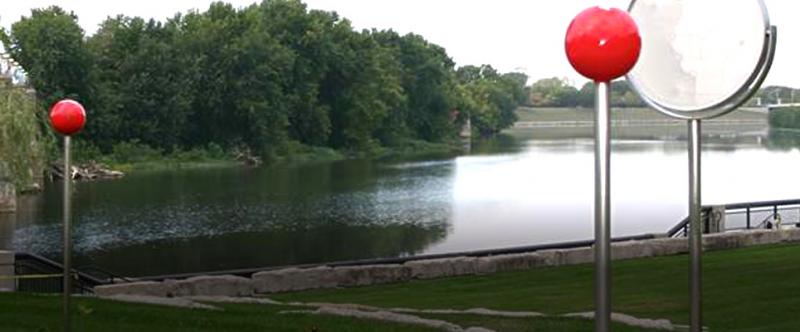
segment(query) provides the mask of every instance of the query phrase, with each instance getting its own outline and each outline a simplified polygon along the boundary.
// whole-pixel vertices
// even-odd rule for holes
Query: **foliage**
[[[530,87],[530,105],[537,107],[593,107],[595,100],[595,84],[591,82],[586,83],[578,90],[569,84],[566,80],[557,78],[549,78],[537,81]],[[618,107],[645,107],[644,103],[632,89],[626,80],[622,80],[612,81],[610,95],[612,105]]]
[[[90,55],[84,41],[84,33],[78,24],[77,17],[74,13],[68,13],[58,7],[53,6],[43,9],[33,9],[30,17],[24,17],[13,25],[10,33],[5,31],[0,34],[7,50],[16,61],[27,71],[30,83],[35,87],[39,97],[45,107],[51,105],[59,99],[66,97],[72,98],[85,103],[89,101],[88,81],[89,73]]]
[[[178,147],[174,147],[168,151],[154,148],[135,139],[130,141],[121,142],[113,145],[109,153],[104,153],[96,146],[85,140],[74,140],[73,157],[74,161],[79,164],[94,162],[100,162],[120,170],[160,169],[181,167],[194,168],[204,168],[235,164],[234,155],[224,151],[221,146],[211,143],[206,146],[200,146],[187,150],[183,150]]]
[[[466,66],[458,69],[457,73],[460,84],[461,104],[458,108],[469,115],[474,129],[479,133],[485,135],[494,134],[512,125],[517,119],[515,110],[527,100],[525,86],[528,77],[523,74],[513,73],[501,75],[492,66],[485,65],[480,67]]]
[[[45,144],[44,138],[40,136],[40,122],[36,114],[39,108],[35,99],[32,95],[21,88],[11,86],[9,82],[3,81],[0,85],[0,177],[11,179],[18,189],[23,190],[33,185],[35,176],[40,174],[45,161],[45,157],[43,145]]]
[[[578,90],[567,82],[565,79],[555,78],[540,79],[532,85],[530,91],[530,102],[531,106],[540,107],[546,106],[553,107],[577,106]]]
[[[459,108],[477,122],[482,133],[494,133],[513,124],[513,109],[524,100],[525,75],[515,73],[502,75],[491,70],[493,76],[470,80],[459,79],[453,62],[444,49],[415,34],[400,35],[392,31],[354,31],[349,21],[332,12],[309,10],[298,0],[268,0],[240,9],[219,1],[204,11],[179,14],[164,22],[124,16],[109,17],[95,34],[85,39],[75,15],[57,7],[35,10],[3,33],[3,43],[30,74],[30,81],[46,105],[65,95],[80,100],[87,108],[89,121],[81,139],[101,152],[117,154],[129,142],[146,145],[159,152],[188,151],[214,143],[226,150],[244,147],[267,158],[290,154],[297,145],[352,151],[374,151],[411,139],[443,143],[455,137],[466,116],[452,117]]]
[[[772,109],[769,113],[769,122],[770,126],[774,128],[795,129],[800,129],[800,107],[784,107]]]
[[[753,106],[768,105],[794,103],[800,100],[800,92],[796,89],[783,86],[768,86],[760,89],[748,103],[748,106]]]

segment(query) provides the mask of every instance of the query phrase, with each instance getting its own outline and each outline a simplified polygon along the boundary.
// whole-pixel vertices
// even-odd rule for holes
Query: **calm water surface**
[[[388,162],[357,160],[296,166],[171,171],[134,174],[121,180],[78,183],[74,199],[75,221],[74,238],[77,266],[95,265],[124,275],[135,276],[449,252],[592,238],[593,192],[593,146],[591,128],[516,130],[490,140],[474,144],[470,153],[454,158],[418,161]],[[617,129],[613,145],[612,168],[612,233],[617,236],[664,232],[687,215],[687,159],[684,127],[666,127]],[[772,131],[760,126],[738,127],[707,125],[703,156],[703,192],[705,204],[778,199],[800,198],[799,153],[794,147],[800,139],[800,133]],[[59,256],[61,188],[55,183],[39,196],[23,198],[20,213],[0,217],[0,247],[43,254],[55,258]]]

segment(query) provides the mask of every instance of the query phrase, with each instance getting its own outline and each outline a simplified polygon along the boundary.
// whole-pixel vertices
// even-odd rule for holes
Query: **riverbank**
[[[84,152],[80,146],[75,148],[76,159],[78,163],[88,163],[97,162],[107,165],[112,169],[128,173],[142,171],[154,171],[188,169],[201,169],[244,166],[258,166],[263,164],[267,166],[308,164],[353,159],[396,160],[414,160],[428,158],[437,158],[454,156],[464,151],[463,143],[456,141],[441,143],[434,143],[417,140],[408,140],[391,147],[376,147],[368,151],[345,151],[322,147],[316,147],[299,144],[290,144],[282,154],[264,159],[246,151],[225,151],[220,147],[213,144],[205,148],[199,148],[188,151],[175,151],[167,153],[136,142],[118,144],[110,154],[102,154],[95,149],[89,148]]]
[[[402,284],[278,294],[265,298],[239,300],[223,297],[164,300],[166,304],[189,306],[195,309],[118,302],[91,298],[76,298],[73,321],[81,331],[109,331],[241,331],[258,330],[281,331],[313,330],[322,331],[445,331],[449,330],[372,320],[376,313],[404,314],[427,320],[437,320],[461,327],[479,326],[496,332],[557,331],[590,331],[593,321],[561,317],[567,313],[591,312],[593,307],[593,264],[583,264],[485,275],[414,281]],[[711,252],[704,254],[704,325],[713,331],[794,331],[800,329],[800,321],[793,317],[800,285],[793,277],[800,272],[800,247],[796,243]],[[688,321],[688,255],[678,255],[615,262],[613,270],[613,310],[679,331]],[[17,294],[0,294],[0,318],[7,329],[12,331],[59,330],[60,297]],[[654,331],[615,323],[613,331]],[[361,313],[361,318],[341,316],[335,308]],[[153,302],[152,298],[128,298],[124,300]]]

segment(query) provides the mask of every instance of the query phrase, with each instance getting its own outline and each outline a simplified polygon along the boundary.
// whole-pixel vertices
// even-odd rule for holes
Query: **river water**
[[[120,180],[77,183],[74,198],[74,241],[76,266],[97,266],[123,275],[138,276],[450,252],[590,239],[593,233],[593,145],[591,128],[514,129],[495,138],[475,143],[464,155],[416,161],[386,161],[352,160],[307,165],[147,172],[130,175]],[[687,215],[687,157],[684,126],[615,128],[612,161],[612,232],[614,236],[664,232]],[[703,182],[704,204],[800,198],[798,133],[770,130],[764,125],[731,126],[710,123],[704,127]],[[57,183],[49,185],[42,194],[21,199],[19,213],[0,217],[0,247],[58,258],[61,245],[60,215],[61,189]]]

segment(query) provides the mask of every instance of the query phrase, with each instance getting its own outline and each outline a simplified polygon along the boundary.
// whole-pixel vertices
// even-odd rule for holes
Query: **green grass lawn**
[[[287,315],[277,313],[284,310],[296,310],[298,308],[261,305],[239,305],[235,304],[215,305],[225,310],[219,311],[174,308],[163,306],[123,303],[87,298],[75,300],[73,323],[73,331],[151,332],[184,331],[188,332],[249,331],[365,331],[417,331],[424,332],[436,330],[397,324],[390,324],[349,318],[295,314]],[[36,296],[16,294],[1,294],[0,299],[0,331],[62,331],[60,296]]]
[[[411,325],[342,317],[305,314],[280,314],[279,311],[304,309],[303,308],[284,306],[232,304],[212,304],[224,310],[217,311],[175,308],[163,306],[125,303],[81,297],[73,302],[73,331],[153,332],[170,331],[202,332],[275,331],[333,332],[350,331],[354,332],[391,331],[427,332],[441,330]],[[0,294],[0,331],[29,332],[62,331],[60,297],[52,295]],[[464,327],[481,326],[504,331],[589,331],[594,325],[590,320],[557,318],[521,319],[491,318],[462,315],[429,315],[425,318],[441,319]],[[615,325],[615,331],[638,332],[647,330]]]
[[[536,311],[553,314],[593,310],[593,268],[590,264],[474,277],[465,277],[383,286],[336,290],[325,290],[275,295],[273,299],[285,301],[355,303],[385,307],[402,307],[431,309],[483,307],[500,310],[517,310]],[[800,319],[795,311],[800,305],[800,245],[763,247],[707,253],[704,257],[704,311],[705,325],[716,331],[800,331]],[[666,318],[678,324],[688,324],[688,256],[665,257],[615,262],[613,272],[613,311],[645,318]]]
[[[529,311],[558,314],[593,310],[593,265],[580,265],[498,274],[411,282],[403,284],[279,294],[269,297],[279,301],[350,303],[390,308],[451,309],[487,308],[496,310]],[[781,245],[706,253],[704,257],[705,324],[713,331],[800,331],[800,321],[794,310],[800,303],[800,245]],[[90,298],[76,299],[75,331],[281,331],[433,331],[422,327],[349,318],[303,314],[277,314],[283,310],[298,310],[294,307],[263,305],[219,305],[223,311],[181,309],[160,306],[118,303]],[[683,255],[614,262],[613,299],[614,311],[645,318],[666,318],[677,324],[688,324],[688,256]],[[56,296],[42,296],[0,293],[0,331],[58,331],[60,327],[60,298]],[[419,316],[444,320],[465,327],[480,326],[499,331],[591,331],[594,323],[588,320],[557,318],[500,318],[469,315],[426,315]],[[612,330],[633,332],[647,330],[616,325]]]

